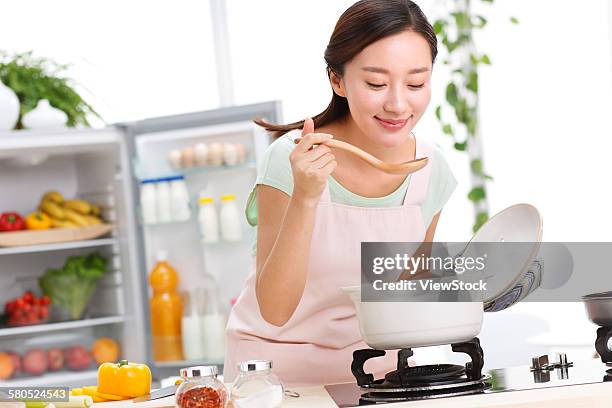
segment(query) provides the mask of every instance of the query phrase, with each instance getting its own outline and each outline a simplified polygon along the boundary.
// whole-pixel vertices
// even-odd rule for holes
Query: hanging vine
[[[433,25],[436,35],[446,51],[446,59],[442,62],[450,68],[451,78],[445,88],[444,102],[436,108],[435,113],[444,134],[453,138],[455,150],[466,152],[469,158],[472,188],[466,197],[474,204],[475,217],[472,231],[476,232],[489,218],[487,199],[486,181],[494,179],[485,173],[480,141],[479,110],[479,81],[478,70],[481,65],[491,65],[491,60],[488,55],[477,50],[473,38],[474,32],[485,27],[488,21],[485,17],[472,11],[471,0],[451,0],[453,9],[446,17],[438,18]],[[510,21],[514,24],[518,24],[518,20],[511,16]],[[493,3],[494,0],[479,0],[483,3]]]

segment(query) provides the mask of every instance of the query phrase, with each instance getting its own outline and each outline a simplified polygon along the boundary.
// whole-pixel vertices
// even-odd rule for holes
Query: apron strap
[[[319,201],[320,203],[323,202],[327,203],[331,202],[331,199],[329,187],[329,179],[326,183],[325,187]]]
[[[432,143],[424,138],[417,137],[415,133],[416,151],[416,158],[426,157],[430,158],[426,166],[417,172],[410,175],[411,179],[405,196],[403,206],[415,205],[420,206],[424,201],[428,189],[434,149]]]

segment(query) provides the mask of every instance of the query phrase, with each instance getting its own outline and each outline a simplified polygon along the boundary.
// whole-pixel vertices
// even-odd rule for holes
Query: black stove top
[[[370,359],[384,356],[387,351],[369,349],[357,350],[353,353],[352,372],[357,382],[324,386],[338,406],[342,408],[439,398],[447,398],[468,395],[536,389],[596,383],[609,382],[612,392],[612,327],[598,328],[595,347],[601,357],[600,359],[572,363],[564,353],[558,353],[556,361],[550,363],[547,355],[532,358],[532,366],[524,366],[496,369],[483,374],[484,356],[478,337],[465,342],[450,344],[453,351],[467,354],[471,359],[464,366],[449,364],[437,364],[412,367],[408,366],[408,359],[413,353],[411,348],[402,349],[397,352],[397,368],[378,380],[373,375],[365,372],[364,363]]]
[[[483,382],[478,384],[474,387],[458,385],[449,389],[431,389],[423,391],[414,391],[408,395],[394,392],[381,393],[385,400],[377,401],[368,398],[368,392],[354,382],[330,385],[326,385],[325,388],[338,406],[343,408],[382,404],[403,401],[419,400],[437,398],[459,398],[463,395],[485,394],[501,392],[506,392],[596,383],[610,382],[610,389],[612,393],[612,367],[603,363],[600,359],[586,361],[570,362],[568,366],[559,366],[554,363],[545,365],[539,369],[534,370],[532,366],[527,365],[508,368],[496,369],[484,373]]]

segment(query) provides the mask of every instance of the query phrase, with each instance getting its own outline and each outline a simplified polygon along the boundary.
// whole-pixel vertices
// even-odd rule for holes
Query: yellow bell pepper
[[[27,216],[25,220],[27,229],[38,230],[43,230],[50,229],[52,226],[51,218],[47,215],[40,211],[34,211]]]
[[[98,386],[97,391],[102,394],[110,394],[115,396],[130,397],[130,398],[142,396],[150,393],[151,383],[151,372],[148,366],[141,364],[130,363],[126,360],[122,360],[118,363],[103,363],[98,370]]]

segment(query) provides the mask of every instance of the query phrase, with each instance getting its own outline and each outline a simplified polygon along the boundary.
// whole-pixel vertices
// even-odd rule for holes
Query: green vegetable
[[[39,279],[39,285],[45,295],[51,298],[52,304],[63,308],[68,311],[72,319],[80,319],[93,293],[98,282],[104,275],[107,271],[107,260],[96,253],[85,256],[70,256],[61,269],[57,269],[49,268]]]

